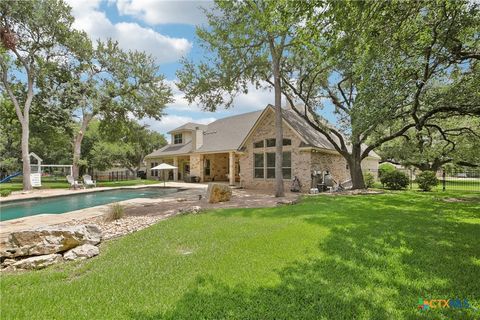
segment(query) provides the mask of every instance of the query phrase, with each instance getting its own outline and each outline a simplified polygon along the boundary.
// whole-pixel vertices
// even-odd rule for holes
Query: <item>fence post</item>
[[[446,191],[446,176],[444,168],[442,171],[442,187],[443,191]]]

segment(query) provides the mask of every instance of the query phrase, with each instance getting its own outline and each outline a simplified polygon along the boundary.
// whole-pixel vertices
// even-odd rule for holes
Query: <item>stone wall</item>
[[[190,172],[191,176],[195,176],[199,177],[203,180],[203,155],[195,154],[191,155],[190,156]]]
[[[205,161],[210,159],[210,176],[204,175],[202,182],[219,181],[228,181],[228,179],[229,157],[228,153],[220,153],[216,154],[204,154],[203,156]]]
[[[275,179],[259,178],[254,178],[254,153],[275,152],[275,147],[253,148],[254,142],[266,139],[275,138],[274,111],[268,110],[266,115],[261,120],[259,124],[253,133],[246,142],[245,146],[246,148],[244,152],[240,157],[241,182],[247,189],[270,189],[274,190],[275,186]],[[310,174],[310,153],[300,151],[299,148],[301,141],[300,137],[293,131],[290,128],[286,122],[284,122],[283,129],[283,134],[285,139],[290,139],[292,142],[291,146],[284,146],[283,149],[285,152],[290,151],[292,159],[292,177],[297,176],[301,183],[303,193],[309,190],[311,181]],[[291,179],[284,179],[284,186],[285,190],[290,190],[291,184]]]
[[[312,151],[311,156],[311,170],[318,171],[329,171],[335,181],[342,183],[343,182],[350,179],[350,173],[348,168],[347,163],[344,157],[338,154],[323,152],[316,151]]]
[[[147,179],[160,180],[163,178],[163,172],[161,171],[158,172],[158,176],[152,176],[151,173],[151,163],[159,163],[157,164],[166,163],[172,165],[174,165],[173,160],[172,158],[149,158],[145,160],[147,164],[146,169],[147,175]],[[172,173],[168,173],[166,172],[165,174],[167,178],[172,175]]]

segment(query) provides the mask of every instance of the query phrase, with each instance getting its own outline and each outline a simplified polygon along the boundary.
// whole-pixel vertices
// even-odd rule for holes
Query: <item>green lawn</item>
[[[156,180],[144,180],[138,179],[136,180],[112,181],[99,181],[97,184],[98,187],[115,187],[128,186],[148,184],[155,184],[160,182]],[[45,180],[47,181],[42,180],[42,185],[41,189],[61,189],[63,188],[68,189],[69,185],[66,181],[58,180],[60,181]],[[21,182],[9,182],[0,184],[0,190],[6,190],[17,191],[22,190],[23,187]]]
[[[467,299],[472,306],[480,308],[480,194],[400,192],[379,195],[359,196],[321,196],[306,199],[298,205],[266,209],[235,209],[211,211],[203,214],[178,216],[131,235],[102,245],[100,257],[81,263],[71,263],[36,272],[17,275],[1,275],[1,319],[424,319],[479,319],[480,312],[472,309],[436,309],[422,312],[417,309],[419,297],[427,299]],[[452,197],[462,198],[462,202],[451,202]]]

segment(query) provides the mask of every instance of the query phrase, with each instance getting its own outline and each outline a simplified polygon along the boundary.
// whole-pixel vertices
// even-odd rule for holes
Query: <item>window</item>
[[[283,179],[291,179],[291,152],[283,152],[283,160],[282,167]]]
[[[267,159],[267,163],[266,167],[267,173],[267,178],[275,178],[275,153],[267,153],[266,155]]]
[[[152,178],[153,176],[157,177],[158,175],[158,170],[151,170],[151,174]],[[156,162],[151,162],[151,168],[152,168],[158,165],[158,163]]]
[[[264,178],[264,154],[262,153],[258,154],[254,154],[254,178]]]
[[[266,139],[266,146],[269,147],[275,147],[276,145],[276,139],[274,138],[270,138],[272,139]],[[290,146],[291,144],[291,139],[283,139],[283,146]],[[259,143],[262,143],[260,142],[256,142],[255,145]],[[263,148],[263,143],[262,146]]]
[[[182,134],[180,133],[178,134],[174,134],[174,144],[182,144]]]
[[[211,170],[211,164],[209,159],[206,159],[205,162],[204,171],[204,175],[206,176],[210,176]]]
[[[263,148],[264,146],[264,141],[262,140],[254,143],[254,148]]]
[[[266,142],[266,146],[269,147],[275,147],[276,143],[275,144],[276,140],[277,139],[267,139]]]
[[[275,174],[275,162],[276,164],[275,153],[258,153],[254,154],[254,178],[264,178],[266,173],[266,179],[274,179],[276,175]],[[283,156],[282,169],[283,179],[291,179],[292,175],[291,160],[291,152],[283,152]]]

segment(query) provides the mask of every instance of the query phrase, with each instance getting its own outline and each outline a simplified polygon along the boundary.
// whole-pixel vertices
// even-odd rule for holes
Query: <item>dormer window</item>
[[[180,133],[176,134],[174,134],[174,144],[181,144],[183,143],[182,134]]]

